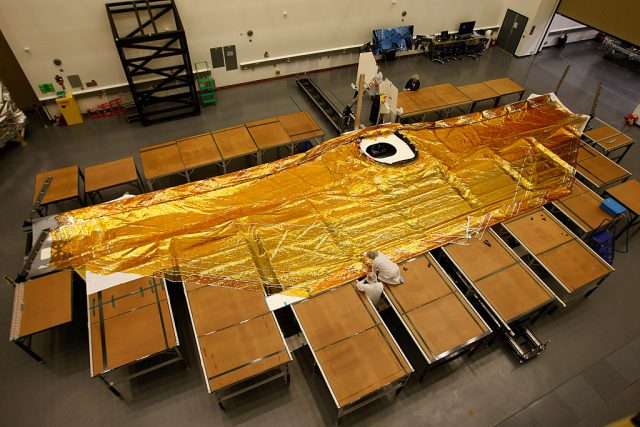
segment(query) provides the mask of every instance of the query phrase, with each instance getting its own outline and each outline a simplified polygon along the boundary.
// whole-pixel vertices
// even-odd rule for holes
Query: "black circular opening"
[[[390,157],[396,154],[397,150],[392,144],[381,142],[382,143],[377,143],[370,145],[366,148],[366,153],[370,155],[371,157],[376,158],[383,158]]]

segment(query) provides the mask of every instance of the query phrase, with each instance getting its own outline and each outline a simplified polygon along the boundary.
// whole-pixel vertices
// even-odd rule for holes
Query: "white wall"
[[[396,0],[339,0],[239,0],[223,1],[201,0],[175,0],[185,28],[192,61],[210,60],[210,47],[236,44],[238,63],[261,59],[266,50],[272,57],[364,43],[371,40],[371,31],[376,28],[403,25],[415,25],[415,34],[433,34],[444,30],[457,31],[460,22],[475,20],[477,27],[492,27],[501,25],[509,0]],[[37,87],[38,83],[53,82],[54,74],[79,74],[83,82],[95,79],[99,85],[97,90],[127,83],[112,37],[103,0],[0,0],[0,27],[38,96],[43,96]],[[283,75],[348,64],[357,63],[357,54],[321,58],[284,64],[277,67]],[[227,71],[223,68],[213,71],[218,87],[276,76],[275,67],[267,66],[253,70]],[[63,62],[63,73],[51,61],[59,57]],[[254,32],[251,43],[245,32],[249,30]],[[402,10],[408,12],[403,23],[401,14]],[[530,3],[522,0],[517,3]]]
[[[543,42],[542,47],[548,47],[556,45],[563,31],[568,31],[567,36],[567,43],[571,43],[580,41],[593,39],[597,36],[598,31],[558,14],[555,14],[551,22],[548,33]]]

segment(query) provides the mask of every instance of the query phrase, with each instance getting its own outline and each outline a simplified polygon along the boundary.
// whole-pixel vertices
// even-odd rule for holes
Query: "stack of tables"
[[[134,378],[169,364],[183,360],[177,347],[179,344],[165,281],[148,277],[141,277],[95,291],[94,283],[88,275],[87,280],[87,304],[89,324],[89,338],[91,375],[99,377],[117,397],[122,396],[115,386],[115,369],[135,364],[143,360],[152,365],[142,370],[127,376],[126,380]],[[163,358],[152,364],[154,360]]]
[[[631,175],[631,173],[592,147],[585,143],[581,143],[578,152],[576,168],[576,173],[592,187],[597,191],[602,191],[615,184],[627,180]]]
[[[228,288],[217,285],[209,285],[206,277],[192,278],[183,278],[183,283],[207,387],[209,393],[213,393],[220,407],[224,409],[222,402],[261,385],[282,377],[289,383],[291,355],[274,315],[268,308],[262,291],[258,288],[251,290]]]
[[[473,351],[480,342],[492,332],[490,328],[456,286],[430,253],[401,265],[405,282],[402,286],[385,285],[384,292],[386,298],[402,322],[427,362],[427,366],[450,360],[467,351]],[[427,371],[426,367],[420,377],[421,380]]]
[[[561,289],[556,288],[556,292],[560,293],[565,302],[579,295],[589,296],[606,278],[614,269],[544,208],[540,208],[502,223],[502,225],[524,248],[555,280]]]
[[[399,392],[406,382],[413,369],[382,321],[376,310],[367,298],[348,284],[328,291],[297,303],[291,306],[313,355],[315,361],[329,389],[338,411],[338,418],[354,410],[395,391]]]

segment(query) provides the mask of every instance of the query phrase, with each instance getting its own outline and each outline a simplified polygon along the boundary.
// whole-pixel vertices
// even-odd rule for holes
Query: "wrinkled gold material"
[[[579,137],[586,118],[572,113],[547,95],[491,110],[436,122],[407,125],[394,124],[368,128],[329,140],[307,152],[237,172],[58,215],[59,226],[52,231],[52,261],[56,266],[82,268],[101,274],[124,272],[152,275],[168,271],[195,278],[204,276],[208,284],[256,289],[263,285],[269,293],[280,292],[305,297],[363,275],[367,267],[363,252],[378,249],[397,261],[409,259],[446,243],[481,233],[485,228],[571,192]],[[371,161],[357,150],[357,139],[386,134],[396,131],[406,135],[418,149],[418,159],[408,164],[388,166]]]

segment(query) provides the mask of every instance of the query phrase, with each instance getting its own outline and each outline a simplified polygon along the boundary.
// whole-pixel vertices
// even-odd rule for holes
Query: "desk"
[[[31,349],[32,335],[72,321],[72,283],[73,277],[71,271],[65,270],[38,277],[22,283],[17,283],[14,290],[13,310],[10,331],[10,341],[14,343],[37,361],[42,363],[43,359]]]
[[[457,89],[468,97],[472,101],[471,106],[469,112],[472,112],[477,103],[488,100],[494,100],[494,104],[497,99],[499,99],[500,95],[492,89],[483,83],[476,83],[462,86],[458,86]]]
[[[610,188],[606,190],[606,193],[615,199],[623,205],[629,210],[631,216],[629,219],[629,226],[630,228],[639,224],[640,222],[638,219],[640,214],[640,184],[636,179],[631,179],[623,183]]]
[[[227,174],[227,167],[231,160],[249,155],[255,156],[257,162],[257,155],[258,149],[247,129],[244,125],[241,125],[212,132],[213,138],[223,158],[222,165],[224,173]]]
[[[429,52],[430,54],[430,59],[434,62],[444,63],[453,59],[460,60],[465,54],[478,60],[478,57],[484,49],[486,38],[480,36],[472,35],[469,37],[452,37],[446,40],[443,40],[439,38],[432,38],[428,39],[430,46]],[[481,49],[479,50],[472,51],[468,48],[472,48],[477,47]]]
[[[335,288],[313,297],[291,305],[306,340],[309,345],[315,361],[327,385],[338,410],[338,418],[394,391],[399,392],[406,382],[413,369],[387,329],[377,312],[368,299],[349,284]]]
[[[141,193],[144,192],[141,178],[138,171],[133,156],[85,168],[85,196],[94,202],[93,196],[97,194],[101,196],[100,191],[121,185],[133,183],[137,186]]]
[[[188,178],[186,171],[186,167],[182,159],[178,146],[175,141],[170,141],[163,143],[146,147],[140,149],[140,153],[145,177],[149,188],[153,191],[153,182],[159,178],[175,174],[179,174]]]
[[[223,159],[219,149],[210,133],[197,135],[186,138],[175,140],[184,165],[187,179],[189,182],[193,170],[197,168],[213,164],[223,166]]]
[[[552,202],[552,206],[563,214],[573,222],[580,229],[580,234],[583,239],[601,227],[606,225],[614,218],[599,207],[603,199],[578,180],[575,180],[573,188],[571,193],[563,197]]]
[[[565,299],[569,299],[581,293],[587,296],[595,290],[614,269],[594,252],[581,240],[563,225],[544,208],[540,208],[502,223],[503,227],[508,231],[539,264],[547,270],[558,283],[565,295]]]
[[[398,106],[403,108],[403,113],[398,118],[400,119],[418,115],[424,115],[428,113],[449,108],[449,104],[441,98],[437,94],[431,87],[425,87],[415,91],[407,91],[399,92],[398,99]]]
[[[44,183],[49,176],[53,178],[44,196],[40,202],[40,206],[46,210],[49,204],[55,203],[67,200],[77,200],[81,206],[84,204],[80,195],[79,178],[85,179],[77,165],[67,167],[48,171],[39,172],[36,176],[35,180],[33,202],[35,202]]]
[[[497,107],[502,97],[514,94],[519,94],[519,100],[522,100],[525,90],[525,89],[510,79],[505,77],[501,78],[482,82],[495,92],[498,93],[499,96],[495,101],[494,107]]]
[[[148,359],[164,359],[155,364],[127,377],[131,379],[174,362],[183,360],[177,348],[179,344],[169,300],[164,280],[146,277],[141,277],[87,295],[87,302],[89,325],[89,339],[91,370],[91,375],[100,377],[114,394],[120,398],[120,392],[115,388],[114,369],[129,365]]]
[[[206,278],[184,279],[184,287],[208,391],[214,394],[220,407],[224,409],[222,402],[265,383],[283,377],[289,382],[289,366],[292,358],[273,313],[268,308],[263,293],[260,289],[246,290],[206,285]]]
[[[601,191],[612,185],[627,180],[631,175],[631,173],[616,163],[585,143],[581,143],[578,154],[578,158],[576,166],[576,171],[579,176],[593,187],[597,191]]]
[[[385,285],[384,290],[385,296],[425,358],[428,365],[450,360],[468,350],[473,351],[483,338],[492,332],[490,328],[456,287],[431,254],[427,254],[401,265],[402,273],[406,281],[402,286]],[[422,379],[427,371],[426,367],[420,377]]]

